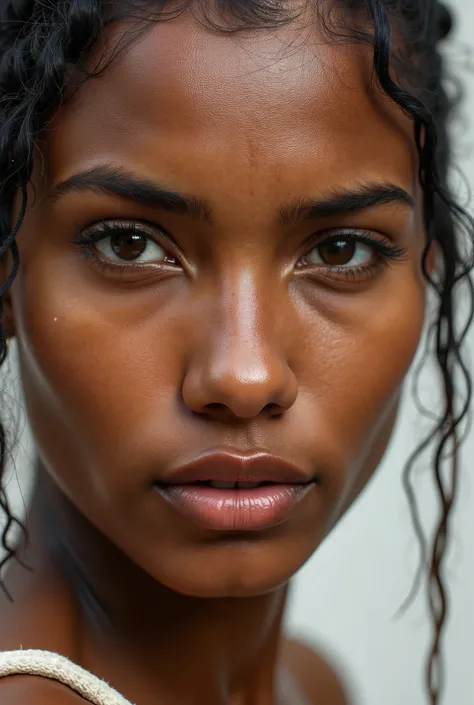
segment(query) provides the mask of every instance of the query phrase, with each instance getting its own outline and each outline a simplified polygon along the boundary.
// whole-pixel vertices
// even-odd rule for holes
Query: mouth
[[[208,480],[206,481],[199,481],[193,484],[204,487],[212,487],[216,489],[226,490],[241,489],[254,489],[258,487],[271,486],[279,483],[267,481],[255,482],[235,481],[237,482],[228,481]]]
[[[192,462],[174,469],[165,477],[154,481],[153,485],[163,499],[181,514],[200,528],[215,531],[260,531],[274,527],[290,519],[303,500],[318,483],[319,478],[309,475],[300,468],[277,457],[262,453],[244,455],[226,452],[214,452],[201,457]]]

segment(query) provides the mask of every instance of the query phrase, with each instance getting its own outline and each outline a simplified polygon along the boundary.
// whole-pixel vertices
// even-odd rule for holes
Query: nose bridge
[[[247,372],[251,375],[251,368],[259,365],[258,357],[263,355],[263,348],[269,343],[268,336],[272,337],[272,333],[269,329],[272,323],[266,303],[264,293],[258,285],[257,278],[249,268],[238,273],[234,280],[224,283],[222,294],[220,315],[225,341],[229,348],[231,353],[235,350],[239,355],[246,355],[250,353],[248,361],[252,363]]]
[[[189,404],[195,410],[217,406],[224,407],[236,416],[251,417],[270,407],[280,413],[292,405],[296,397],[296,380],[288,364],[280,331],[282,326],[278,319],[277,302],[264,285],[268,278],[259,276],[254,268],[240,269],[233,277],[229,276],[221,282],[214,298],[215,304],[209,313],[208,326],[200,332],[201,342],[198,358],[194,360],[185,382]]]

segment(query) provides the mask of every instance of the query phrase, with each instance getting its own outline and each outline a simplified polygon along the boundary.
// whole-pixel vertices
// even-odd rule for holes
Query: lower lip
[[[158,485],[157,488],[161,495],[181,513],[201,528],[219,531],[254,531],[272,528],[288,520],[294,511],[314,485],[310,483],[302,485],[270,485],[249,489],[240,488],[230,489],[221,489],[198,485]]]

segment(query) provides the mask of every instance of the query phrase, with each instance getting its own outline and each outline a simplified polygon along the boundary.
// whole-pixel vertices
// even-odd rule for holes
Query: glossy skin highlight
[[[202,665],[202,689],[196,702],[221,703],[204,677],[239,682],[236,672],[249,657],[260,675],[239,685],[233,703],[267,703],[287,583],[313,552],[373,474],[387,446],[395,419],[402,384],[416,350],[423,326],[425,293],[420,261],[424,245],[422,206],[416,184],[417,165],[410,121],[378,94],[371,81],[370,58],[361,47],[333,45],[314,31],[295,50],[293,25],[271,33],[213,34],[187,13],[172,21],[154,26],[100,77],[89,81],[59,113],[46,137],[44,173],[38,165],[32,181],[38,195],[18,236],[22,264],[5,322],[17,337],[26,405],[45,473],[35,501],[32,522],[40,528],[46,513],[61,535],[57,556],[74,556],[82,576],[94,586],[104,611],[117,617],[121,600],[140,600],[132,609],[135,624],[117,618],[125,642],[105,657],[100,645],[109,641],[106,625],[98,637],[84,616],[80,629],[86,647],[84,661],[140,705],[151,703],[159,690],[153,670],[131,658],[125,635],[162,657],[169,644],[162,633],[154,643],[147,623],[169,610],[178,624],[183,611],[192,615],[176,642]],[[203,453],[223,448],[238,452],[270,452],[321,478],[285,522],[266,531],[244,536],[199,530],[153,492],[152,482]],[[154,238],[166,259],[139,267],[105,268],[97,262],[112,253],[104,244],[70,243],[102,222],[140,223]],[[109,169],[186,196],[196,206],[191,214],[146,206],[99,189],[58,187],[79,173]],[[357,276],[320,264],[317,248],[333,234],[363,233],[366,256],[369,238],[399,251],[399,256]],[[324,204],[336,193],[358,191],[370,184],[395,187],[409,195],[354,212],[295,218],[298,204],[312,198]],[[13,613],[11,640],[35,632]],[[175,703],[186,679],[183,674],[165,690],[168,703]],[[39,573],[48,582],[46,538],[37,550]],[[63,650],[74,654],[70,627],[60,627]],[[197,633],[207,646],[206,655],[196,656]],[[226,620],[211,618],[224,598]],[[59,557],[53,572],[63,577]],[[159,599],[160,611],[145,610]],[[70,615],[70,604],[64,596],[64,613]],[[198,608],[209,620],[194,615]]]

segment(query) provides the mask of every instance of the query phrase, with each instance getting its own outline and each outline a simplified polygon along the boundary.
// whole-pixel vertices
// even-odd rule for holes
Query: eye
[[[367,230],[346,230],[327,232],[324,238],[319,237],[319,242],[309,250],[300,260],[297,267],[309,269],[309,274],[313,273],[324,276],[327,280],[347,280],[352,283],[366,281],[380,273],[394,262],[407,260],[407,249]]]
[[[373,261],[375,256],[374,247],[349,236],[334,236],[317,245],[313,248],[304,256],[304,265],[322,265],[339,268],[343,267],[352,268],[357,268],[370,266]]]
[[[117,232],[96,242],[95,247],[101,254],[111,260],[115,260],[139,262],[144,262],[148,263],[156,261],[174,261],[174,258],[170,258],[161,246],[144,233],[131,230],[123,232]]]
[[[85,250],[104,265],[117,266],[123,266],[141,264],[165,264],[178,265],[178,260],[173,256],[157,241],[158,237],[166,237],[161,231],[145,224],[123,221],[105,221],[86,228],[74,242],[81,250]]]

